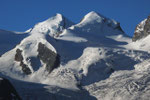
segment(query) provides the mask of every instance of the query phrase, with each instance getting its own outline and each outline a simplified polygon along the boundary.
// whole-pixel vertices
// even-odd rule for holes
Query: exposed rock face
[[[38,56],[37,54],[38,59],[42,60],[44,64],[45,63],[46,65],[46,70],[50,73],[53,69],[58,67],[60,63],[60,59],[59,55],[54,52],[45,46],[44,44],[40,43],[38,44],[38,48],[37,52],[38,50]],[[22,66],[22,71],[27,75],[28,75],[32,73],[30,68],[24,63],[24,57],[22,55],[22,50],[18,49],[16,50],[15,61],[21,62],[20,63],[21,68]],[[31,66],[33,67],[37,67],[37,65],[35,66]],[[32,65],[32,62],[31,63]]]
[[[15,60],[21,62],[23,61],[22,50],[18,49],[16,51]]]
[[[22,71],[26,74],[28,75],[32,73],[28,66],[22,62],[20,62],[20,66],[22,67]]]
[[[0,100],[21,100],[20,96],[18,94],[15,89],[12,85],[7,79],[1,78],[0,79]]]
[[[49,72],[51,72],[53,69],[58,67],[60,63],[60,59],[59,55],[54,52],[45,46],[44,44],[40,43],[39,42],[38,49],[38,56],[46,65],[46,70]]]
[[[133,38],[132,37],[132,41],[136,41],[145,37],[149,35],[150,33],[150,15],[148,18],[144,20],[139,24],[136,26]]]
[[[31,74],[31,71],[27,65],[26,64],[25,65],[23,61],[22,50],[18,49],[16,50],[15,61],[21,62],[20,63],[21,68],[22,66],[22,71],[26,74],[28,75]]]
[[[148,36],[150,33],[150,17],[149,15],[145,23],[144,29],[144,33],[147,33]]]

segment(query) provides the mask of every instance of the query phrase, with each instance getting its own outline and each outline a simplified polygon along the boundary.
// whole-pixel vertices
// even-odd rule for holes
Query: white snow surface
[[[45,21],[39,23],[34,26],[32,30],[30,30],[33,35],[35,33],[48,34],[53,37],[59,35],[63,30],[64,29],[69,27],[74,24],[72,23],[74,22],[72,22],[67,19],[62,15],[60,14],[56,14],[55,16],[50,18]],[[29,31],[28,29],[27,32]]]
[[[1,30],[0,31],[0,50],[1,55],[0,60],[0,75],[9,79],[16,88],[19,94],[22,98],[24,100],[30,99],[33,100],[37,98],[40,100],[50,100],[48,99],[56,100],[54,99],[61,100],[149,100],[150,96],[150,89],[149,80],[150,66],[149,41],[150,36],[133,43],[131,38],[126,35],[120,31],[115,29],[117,22],[113,20],[107,18],[93,11],[85,16],[80,23],[74,24],[60,14],[56,14],[56,16],[52,17],[45,21],[37,24],[32,28],[24,33],[19,34],[12,32]],[[32,57],[38,59],[37,55],[38,55],[37,49],[40,42],[50,49],[56,53],[60,54],[60,66],[52,71],[50,74],[45,70],[45,64],[40,60],[34,63],[40,63],[39,67],[36,71],[32,65]],[[28,65],[32,72],[32,75],[25,75],[22,71],[19,63],[14,60],[15,55],[18,48],[23,50],[24,63]],[[7,38],[8,34],[12,35],[12,39],[7,41],[3,41]],[[14,39],[18,39],[17,43],[12,40]]]

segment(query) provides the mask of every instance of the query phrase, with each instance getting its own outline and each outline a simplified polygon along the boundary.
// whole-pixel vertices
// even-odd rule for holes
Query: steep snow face
[[[81,24],[83,25],[87,24],[94,24],[95,22],[102,23],[102,21],[106,19],[105,17],[93,11],[84,16],[80,23]],[[92,22],[93,23],[91,23],[91,22]]]
[[[107,35],[111,34],[110,35],[113,33],[114,34],[120,33],[119,34],[124,32],[122,30],[119,23],[113,20],[107,18],[93,11],[84,16],[80,23],[75,25],[69,28],[72,29],[77,29],[83,32],[95,34],[99,34],[103,35],[106,34],[104,35],[108,34]],[[112,31],[114,32],[111,32]]]
[[[84,16],[85,17],[81,20],[80,24],[82,25],[89,24],[101,23],[105,23],[105,22],[109,24],[111,27],[115,28],[115,27],[117,24],[117,22],[113,20],[107,18],[102,15],[100,15],[100,14],[93,11],[91,12]]]
[[[60,14],[56,14],[56,16],[50,18],[45,21],[39,23],[34,26],[32,30],[30,30],[32,34],[37,33],[47,34],[51,36],[58,36],[63,30],[64,29],[68,28],[69,26],[73,25],[73,22],[70,21]]]
[[[127,48],[132,49],[142,50],[143,51],[150,52],[150,44],[149,46],[150,39],[150,35],[149,35],[146,37],[141,39],[136,41],[137,42],[132,42],[126,45]]]

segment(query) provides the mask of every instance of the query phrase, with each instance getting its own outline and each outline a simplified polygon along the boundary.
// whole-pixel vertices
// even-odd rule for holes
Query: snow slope
[[[30,32],[34,34],[34,33],[38,33],[47,34],[53,37],[55,36],[55,37],[59,35],[63,30],[69,27],[74,24],[74,23],[70,21],[62,15],[60,14],[56,14],[55,16],[50,18],[45,21],[39,23],[34,26],[30,31]]]
[[[11,40],[18,39],[19,45],[15,41],[13,44],[14,48],[7,46],[9,48],[0,50],[3,54],[0,58],[0,75],[10,79],[23,99],[23,100],[32,99],[40,99],[49,100],[49,98],[53,99],[64,100],[106,100],[135,100],[148,99],[149,95],[149,62],[150,58],[148,41],[149,41],[149,36],[139,41],[132,43],[132,39],[125,34],[120,27],[119,23],[103,16],[93,11],[83,17],[80,23],[75,24],[60,14],[56,14],[56,16],[52,17],[45,21],[39,23],[25,33],[20,34],[16,34],[12,32],[8,33],[6,32],[0,31],[2,41],[0,43],[0,47],[4,48],[2,44],[9,44],[11,43],[3,40],[8,38],[6,34],[14,35]],[[51,73],[48,73],[45,68],[46,66],[38,57],[38,53],[37,51],[39,42],[41,43],[54,52],[60,55],[60,63],[59,67],[54,69]],[[22,54],[24,59],[24,63],[30,67],[32,73],[29,75],[25,75],[22,71],[19,63],[14,60],[17,48],[23,50]],[[36,64],[34,67],[32,63]],[[36,60],[30,59],[35,58]],[[6,52],[4,55],[4,51]]]

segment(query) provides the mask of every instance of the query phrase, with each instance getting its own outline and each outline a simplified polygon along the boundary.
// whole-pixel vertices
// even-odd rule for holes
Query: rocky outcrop
[[[20,66],[22,67],[22,71],[27,75],[31,74],[32,73],[28,66],[22,62],[20,62]]]
[[[38,56],[37,54],[38,59],[42,61],[42,62],[46,64],[46,70],[50,73],[53,69],[58,67],[60,63],[60,59],[59,55],[48,48],[43,44],[41,43],[38,44],[38,48],[37,52],[38,50]],[[23,74],[24,72],[27,76],[28,75],[32,73],[30,68],[29,68],[27,64],[24,63],[24,57],[22,55],[22,50],[18,49],[16,51],[15,57],[15,61],[20,62],[20,66],[22,67]],[[33,57],[29,58],[31,61],[32,61],[31,59]],[[32,66],[33,67],[38,67],[36,66]],[[32,62],[31,62],[31,66],[32,65]]]
[[[23,61],[22,50],[18,49],[16,50],[15,61],[22,62]]]
[[[37,49],[38,53],[38,57],[46,64],[46,70],[49,72],[51,72],[53,69],[58,67],[60,63],[60,56],[45,46],[44,44],[40,43],[38,45],[38,51]]]
[[[145,23],[144,29],[144,33],[147,33],[148,36],[150,33],[150,17],[149,15]]]
[[[13,86],[8,80],[4,78],[0,78],[0,100],[21,100],[20,96],[18,94]]]
[[[22,50],[18,49],[16,50],[15,61],[21,62],[20,63],[21,68],[22,66],[22,71],[27,75],[31,74],[31,71],[27,65],[26,64],[25,65],[23,61]]]
[[[149,35],[150,33],[150,15],[148,18],[144,20],[136,26],[133,38],[132,37],[132,41],[136,41],[141,39]]]

